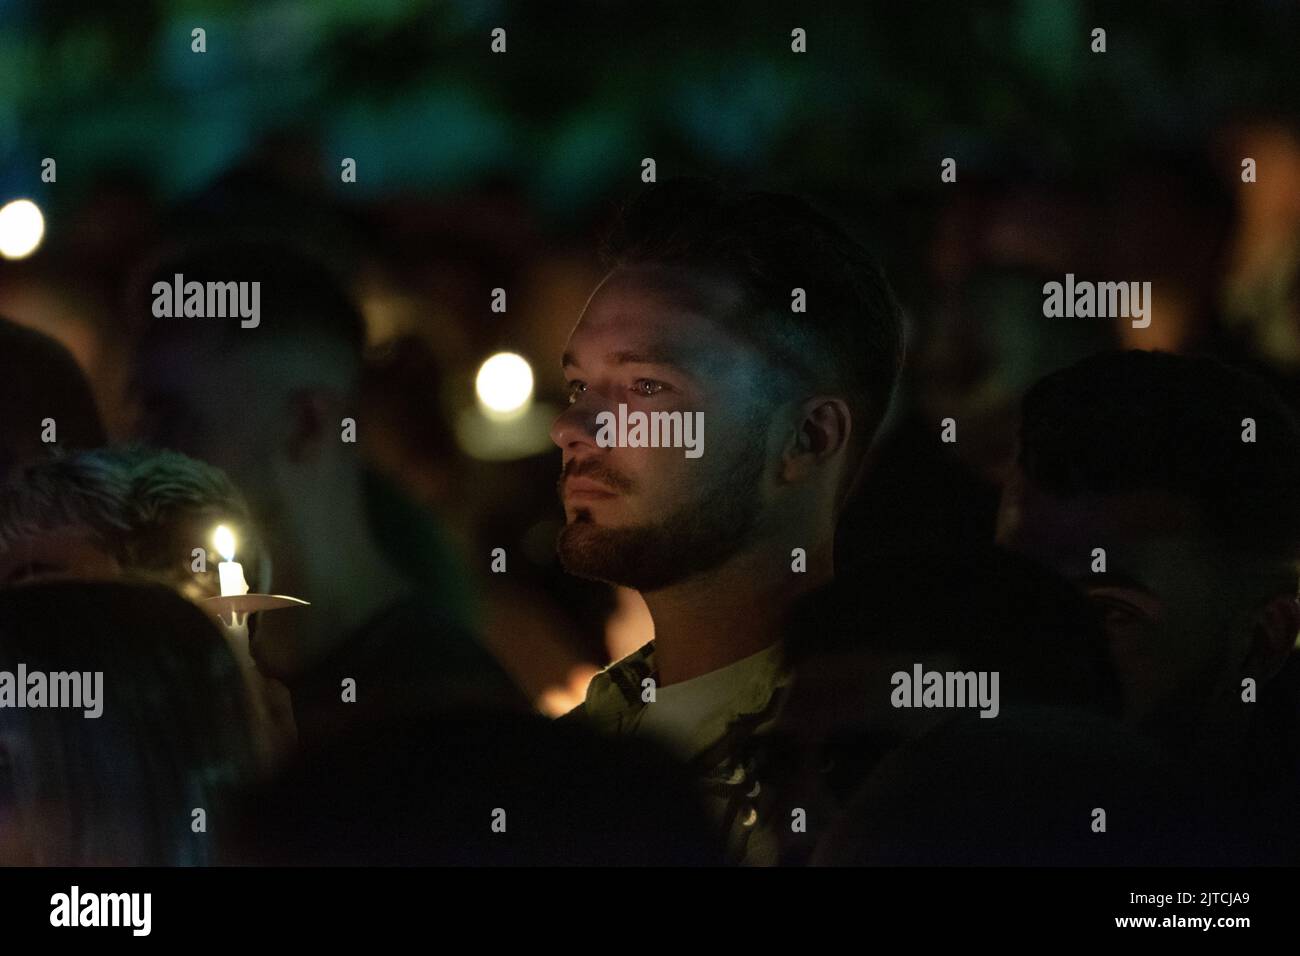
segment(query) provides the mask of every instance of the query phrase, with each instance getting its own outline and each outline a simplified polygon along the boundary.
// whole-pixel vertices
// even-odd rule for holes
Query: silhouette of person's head
[[[243,688],[235,660],[219,632],[202,612],[167,588],[104,582],[51,582],[0,591],[0,674],[12,680],[25,673],[27,686],[10,689],[28,695],[26,708],[0,707],[0,761],[6,786],[0,797],[0,849],[10,862],[43,865],[168,865],[204,863],[212,858],[206,828],[195,827],[195,809],[214,817],[249,771],[251,758]],[[41,674],[42,706],[31,696],[35,674]]]
[[[16,466],[49,457],[51,452],[99,447],[106,443],[105,431],[90,386],[73,356],[58,342],[38,332],[0,317],[0,482]]]
[[[6,486],[0,486],[0,586],[58,578],[101,579],[123,577],[167,584],[194,601],[219,594],[212,536],[217,525],[228,525],[238,537],[240,558],[251,581],[257,581],[259,561],[256,535],[243,497],[219,469],[176,452],[121,446],[87,451],[32,464],[15,472]],[[205,551],[204,570],[195,570],[194,549]]]
[[[1192,741],[1205,732],[1233,738],[1249,719],[1242,695],[1246,680],[1262,686],[1281,669],[1300,631],[1296,562],[1300,549],[1300,428],[1291,410],[1262,382],[1213,360],[1155,352],[1103,352],[1040,380],[1023,398],[1017,463],[1003,492],[996,533],[999,543],[1052,567],[1083,590],[1100,609],[1123,687],[1128,717],[1164,737]]]

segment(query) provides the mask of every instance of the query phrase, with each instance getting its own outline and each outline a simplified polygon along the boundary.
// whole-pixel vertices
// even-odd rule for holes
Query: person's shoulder
[[[555,718],[555,723],[564,726],[568,726],[584,722],[587,716],[585,700],[563,714]]]

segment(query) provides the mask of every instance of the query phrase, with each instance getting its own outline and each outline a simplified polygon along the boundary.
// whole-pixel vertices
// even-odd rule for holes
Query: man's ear
[[[326,390],[319,388],[301,388],[291,392],[286,399],[286,409],[288,421],[288,433],[286,437],[286,449],[288,460],[294,463],[303,463],[317,459],[320,455],[326,442],[339,439],[339,421],[334,412],[339,406],[337,399]]]
[[[805,481],[815,470],[840,453],[847,447],[852,432],[852,417],[847,403],[838,397],[818,396],[805,401],[800,405],[795,431],[785,450],[782,463],[782,477],[789,482]]]
[[[1280,595],[1271,600],[1258,611],[1252,626],[1251,639],[1243,669],[1244,675],[1255,677],[1258,684],[1262,685],[1278,673],[1295,647],[1297,636],[1300,632],[1300,600],[1292,596]]]

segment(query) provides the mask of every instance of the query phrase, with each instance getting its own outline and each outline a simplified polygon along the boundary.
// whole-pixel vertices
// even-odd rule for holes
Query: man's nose
[[[597,429],[596,420],[599,411],[598,402],[580,399],[564,410],[554,421],[550,430],[550,438],[560,449],[569,449],[583,444],[596,449],[595,435]]]

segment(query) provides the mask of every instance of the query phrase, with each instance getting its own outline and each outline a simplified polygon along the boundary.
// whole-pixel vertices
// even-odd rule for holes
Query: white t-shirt
[[[760,707],[770,694],[774,677],[781,664],[780,644],[775,645],[721,668],[692,679],[657,688],[654,701],[643,707],[636,725],[631,730],[632,736],[651,738],[687,760],[717,741],[736,717]]]

